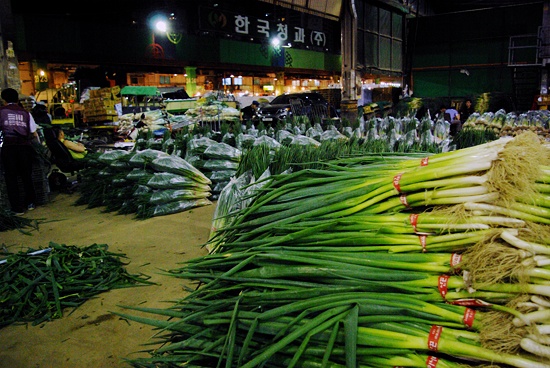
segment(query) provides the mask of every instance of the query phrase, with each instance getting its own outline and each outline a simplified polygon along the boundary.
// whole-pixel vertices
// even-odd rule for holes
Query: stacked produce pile
[[[224,142],[217,142],[212,139],[205,137],[201,137],[187,141],[186,160],[202,172],[205,176],[209,178],[212,183],[212,193],[214,198],[217,198],[224,186],[228,184],[231,178],[235,176],[242,154],[240,150]]]
[[[211,181],[197,169],[179,156],[171,155],[159,150],[149,149],[133,151],[114,150],[99,154],[96,158],[89,158],[89,168],[82,173],[83,179],[79,189],[80,196],[75,205],[86,205],[90,208],[105,206],[107,212],[117,211],[123,214],[136,213],[136,217],[142,219],[185,211],[193,208],[213,204],[208,198],[211,196]]]
[[[291,367],[456,367],[475,366],[550,367],[549,339],[550,309],[549,175],[550,151],[532,132],[513,138],[503,138],[480,146],[424,157],[417,155],[373,155],[333,161],[320,168],[275,175],[256,182],[255,196],[247,192],[217,215],[227,218],[224,225],[216,229],[208,244],[212,252],[170,272],[173,276],[198,281],[199,288],[167,309],[128,308],[157,315],[157,320],[117,312],[124,317],[159,327],[160,348],[150,351],[152,356],[128,361],[136,367],[172,366]]]
[[[502,109],[495,112],[488,112],[480,113],[476,112],[470,115],[463,125],[465,129],[469,128],[479,130],[490,130],[498,135],[505,136],[513,136],[526,130],[530,130],[535,132],[545,138],[549,138],[549,132],[550,112],[547,110],[535,110],[529,111],[519,114],[512,112],[507,113]]]
[[[240,118],[240,110],[229,106],[224,101],[218,101],[216,95],[198,99],[196,108],[189,109],[184,113],[188,117],[195,123],[202,122],[225,121],[230,121],[237,122]]]

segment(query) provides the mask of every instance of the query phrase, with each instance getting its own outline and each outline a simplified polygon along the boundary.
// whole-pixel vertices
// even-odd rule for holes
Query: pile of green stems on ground
[[[144,275],[131,275],[125,269],[124,254],[109,252],[107,244],[93,244],[86,247],[70,246],[50,242],[48,247],[14,254],[5,254],[0,263],[2,279],[0,285],[0,328],[13,323],[25,323],[30,322],[34,325],[62,317],[67,308],[74,309],[90,298],[103,292],[117,288],[149,285],[148,277]]]
[[[344,158],[325,163],[320,167],[271,176],[258,186],[252,198],[221,198],[226,201],[223,225],[214,231],[206,245],[211,253],[184,263],[181,268],[168,271],[171,276],[196,281],[198,287],[165,309],[123,306],[130,310],[153,314],[154,318],[114,312],[126,318],[157,327],[159,347],[149,349],[150,357],[126,360],[135,367],[179,366],[194,367],[457,367],[474,366],[550,368],[549,346],[550,302],[550,207],[550,163],[548,148],[530,133],[513,138],[505,138],[471,148],[425,156],[384,155]],[[238,206],[243,200],[252,200],[246,207]]]

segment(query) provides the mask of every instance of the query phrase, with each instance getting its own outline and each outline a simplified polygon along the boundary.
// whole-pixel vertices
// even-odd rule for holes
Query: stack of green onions
[[[550,269],[547,196],[549,151],[534,135],[526,134],[452,152],[431,155],[420,161],[416,157],[384,156],[378,161],[340,158],[320,168],[273,176],[267,179],[249,206],[242,208],[210,238],[211,254],[187,262],[183,267],[167,272],[173,276],[196,281],[199,287],[167,309],[129,308],[170,318],[161,320],[116,313],[127,318],[158,327],[162,347],[149,351],[152,356],[128,361],[135,366],[258,367],[458,367],[487,365],[509,367],[550,367],[550,312]]]

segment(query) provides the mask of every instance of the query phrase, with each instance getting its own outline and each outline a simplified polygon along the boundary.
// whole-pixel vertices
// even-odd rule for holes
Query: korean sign
[[[314,23],[314,27],[303,25],[302,17],[294,17],[289,20],[263,19],[249,15],[236,13],[219,9],[204,7],[200,7],[200,27],[201,31],[212,31],[224,33],[238,39],[265,42],[270,42],[272,38],[278,38],[281,44],[299,48],[306,48],[319,51],[337,52],[334,48],[333,42],[334,34],[330,32],[332,28],[338,29],[336,22],[327,20],[313,22],[309,22],[310,25]],[[315,16],[308,15],[310,18]]]

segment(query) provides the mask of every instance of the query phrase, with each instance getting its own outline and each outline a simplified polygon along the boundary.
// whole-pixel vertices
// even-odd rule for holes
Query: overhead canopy
[[[121,91],[121,95],[134,95],[149,96],[153,96],[160,95],[160,93],[157,87],[151,86],[124,86]]]
[[[306,13],[312,14],[324,17],[329,19],[338,21],[341,12],[342,0],[259,0],[261,1],[272,4]]]

